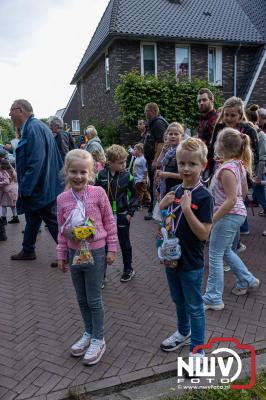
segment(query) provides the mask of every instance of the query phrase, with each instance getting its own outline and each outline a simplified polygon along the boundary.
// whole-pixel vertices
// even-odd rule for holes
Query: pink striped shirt
[[[214,198],[214,212],[223,204],[226,199],[224,189],[221,182],[220,175],[223,170],[228,170],[232,171],[235,176],[236,180],[237,190],[237,200],[233,208],[227,213],[230,214],[247,215],[247,213],[242,196],[242,182],[246,177],[246,171],[241,161],[236,160],[232,160],[225,163],[218,167],[215,173],[211,183],[211,192]]]
[[[109,200],[103,188],[96,186],[87,185],[85,189],[81,192],[79,192],[79,197],[83,202],[85,190],[86,190],[86,202],[85,206],[86,212],[86,217],[90,218],[93,220],[96,227],[96,236],[90,244],[91,250],[104,247],[107,243],[108,251],[115,252],[117,251],[117,227],[113,215]],[[71,212],[76,206],[76,201],[71,190],[67,190],[59,195],[57,198],[57,216],[59,231],[58,235],[57,256],[58,260],[66,260],[68,248],[75,249],[79,248],[79,242],[73,241],[63,236],[61,232],[61,229]]]

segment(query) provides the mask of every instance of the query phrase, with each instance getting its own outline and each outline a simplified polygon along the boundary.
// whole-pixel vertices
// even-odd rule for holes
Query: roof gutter
[[[242,43],[240,43],[235,53],[234,58],[234,87],[233,92],[235,97],[237,94],[237,60],[238,54],[242,45],[240,44]]]
[[[245,106],[246,106],[250,98],[255,86],[261,71],[263,67],[266,60],[266,43],[264,46],[264,53],[259,64],[253,80],[251,84],[248,92],[244,100],[244,102]]]

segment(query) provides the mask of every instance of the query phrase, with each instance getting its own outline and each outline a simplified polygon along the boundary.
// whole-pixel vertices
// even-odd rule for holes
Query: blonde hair
[[[176,128],[178,131],[179,132],[183,135],[184,135],[184,128],[181,123],[177,122],[171,122],[173,123],[169,124],[164,134],[164,136],[167,136],[171,128]]]
[[[181,141],[181,142],[178,146],[176,151],[176,155],[177,161],[178,163],[179,156],[181,152],[185,150],[198,155],[201,163],[203,165],[207,163],[207,159],[208,149],[204,142],[200,139],[192,137],[191,137]]]
[[[143,143],[138,143],[133,147],[143,154],[144,150],[144,146]]]
[[[160,111],[159,108],[160,107],[156,104],[158,103],[152,102],[148,103],[145,106],[145,110],[149,109],[150,110],[155,111],[153,112],[157,114],[155,115],[158,115]]]
[[[104,152],[99,150],[100,149],[94,149],[91,151],[90,152],[93,158],[96,162],[99,162],[104,166],[106,162],[106,158]]]
[[[97,131],[95,127],[96,126],[90,125],[86,128],[86,135],[90,136],[92,138],[98,135]]]
[[[93,184],[95,180],[94,167],[94,163],[93,158],[91,154],[85,150],[81,149],[75,149],[70,151],[66,154],[64,166],[64,174],[67,179],[67,175],[72,163],[76,161],[80,161],[82,160],[87,161],[87,166],[89,174],[89,182],[87,182]],[[70,188],[70,186],[67,182],[66,190]]]
[[[128,154],[124,147],[123,147],[119,145],[113,144],[106,150],[107,161],[114,162],[128,157]]]
[[[241,133],[237,130],[232,128],[223,128],[219,133],[217,139],[217,143],[221,142],[225,151],[229,156],[231,158],[241,159],[247,171],[252,175],[252,164],[253,154],[250,145],[250,139],[248,135]]]
[[[240,115],[240,121],[243,122],[247,122],[247,118],[245,114],[244,104],[241,98],[234,96],[225,101],[222,108],[221,112],[216,123],[217,124],[223,121],[224,115],[224,110],[227,108],[231,108],[235,107],[237,108]]]

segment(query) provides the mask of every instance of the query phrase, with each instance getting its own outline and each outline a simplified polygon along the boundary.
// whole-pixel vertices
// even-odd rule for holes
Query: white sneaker
[[[189,332],[189,334],[185,336],[181,335],[178,330],[177,331],[173,333],[170,337],[167,338],[161,343],[160,348],[164,351],[169,352],[177,350],[179,347],[190,344],[191,340],[190,338],[191,334],[191,332]]]
[[[204,305],[204,309],[205,311],[211,309],[209,310],[219,311],[223,309],[224,309],[225,305],[224,307],[224,303],[213,305],[215,304],[209,304],[205,303]]]
[[[240,242],[239,246],[236,251],[238,253],[244,252],[246,249],[246,245]]]
[[[250,290],[254,290],[259,288],[260,284],[261,283],[259,279],[256,278],[256,282],[254,284],[250,285],[248,289]]]
[[[106,349],[106,345],[105,340],[92,339],[89,347],[85,354],[83,359],[83,363],[87,365],[92,365],[98,363],[103,355]]]
[[[91,340],[91,335],[86,332],[85,332],[80,340],[73,344],[70,351],[73,356],[81,356],[85,354],[90,344]]]
[[[197,375],[201,376],[200,374],[202,370],[203,364],[203,359],[205,355],[205,353],[197,353],[193,354],[191,351],[189,354],[189,357],[193,357],[193,377],[197,377]],[[189,378],[187,371],[186,370],[184,374],[185,376],[185,377]]]
[[[231,270],[231,269],[230,265],[225,262],[224,263],[224,272],[227,272]]]

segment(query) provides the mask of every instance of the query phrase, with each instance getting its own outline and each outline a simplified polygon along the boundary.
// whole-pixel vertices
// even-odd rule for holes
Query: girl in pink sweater
[[[104,313],[101,289],[105,268],[105,263],[112,264],[115,258],[117,247],[117,239],[116,226],[109,200],[105,192],[101,187],[88,185],[88,181],[92,182],[94,168],[92,156],[86,150],[76,149],[71,151],[66,155],[65,162],[65,169],[67,184],[67,190],[57,197],[57,216],[59,229],[57,250],[58,266],[62,272],[67,272],[66,260],[69,255],[70,268],[72,281],[75,288],[81,313],[85,327],[85,331],[81,339],[71,346],[71,352],[73,356],[80,356],[84,355],[83,362],[88,365],[95,364],[100,360],[105,351],[106,347],[104,336]],[[93,240],[89,240],[89,245],[94,261],[78,265],[72,264],[75,252],[79,247],[80,243],[72,240],[64,236],[64,228],[66,224],[73,212],[82,203],[85,214],[85,217],[93,221],[96,228],[96,233]]]

